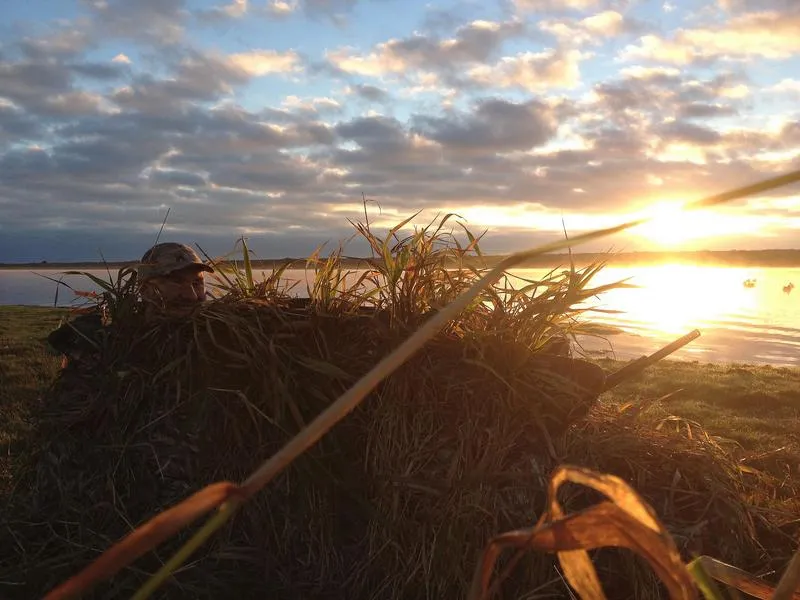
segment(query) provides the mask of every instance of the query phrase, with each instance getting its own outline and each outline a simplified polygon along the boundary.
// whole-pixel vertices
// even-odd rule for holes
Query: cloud
[[[299,58],[295,51],[279,52],[272,50],[254,50],[247,52],[234,54],[227,56],[227,61],[232,65],[240,69],[251,76],[261,76],[273,73],[285,73],[293,71],[297,69]]]
[[[247,0],[232,0],[227,4],[213,7],[209,9],[200,10],[195,13],[200,20],[209,23],[229,21],[233,19],[240,19],[246,15],[260,16],[265,15],[275,18],[285,18],[302,11],[306,16],[313,18],[322,16],[331,19],[336,23],[342,24],[344,17],[357,4],[357,0],[262,0],[254,3]]]
[[[607,10],[580,20],[554,20],[550,19],[541,21],[539,25],[540,29],[555,36],[562,43],[572,45],[595,44],[602,43],[603,39],[617,36],[631,28],[621,13],[611,10]]]
[[[51,115],[64,116],[95,115],[114,111],[114,107],[101,95],[81,90],[82,91],[73,91],[48,97],[44,101],[45,112]]]
[[[310,114],[329,113],[341,112],[343,109],[342,105],[335,99],[328,97],[302,98],[293,95],[287,97],[283,100],[282,105],[293,110]]]
[[[776,84],[767,89],[768,92],[780,94],[786,94],[794,98],[800,97],[800,79],[785,78]]]
[[[268,11],[272,14],[278,16],[286,16],[295,12],[298,8],[298,4],[296,0],[269,0],[268,7]]]
[[[350,11],[357,4],[358,0],[299,0],[302,7],[308,14],[324,14],[328,15]]]
[[[393,118],[377,116],[371,117],[361,117],[337,125],[336,132],[343,139],[355,142],[363,149],[373,150],[381,154],[385,151],[409,147],[410,141],[401,122]]]
[[[19,46],[25,56],[32,60],[38,60],[57,57],[64,58],[72,57],[80,54],[88,48],[91,39],[89,33],[76,26],[71,27],[65,26],[49,33],[45,36],[34,38],[25,38],[19,42]]]
[[[568,88],[576,86],[580,81],[580,73],[579,64],[583,54],[577,51],[563,51],[552,50],[538,53],[529,52],[510,57],[504,57],[493,65],[483,65],[475,67],[466,73],[470,83],[487,88],[517,88],[532,92],[561,87]]]
[[[710,103],[694,102],[686,105],[680,108],[679,115],[683,118],[702,118],[704,119],[717,117],[734,116],[740,113],[738,109],[732,106],[715,103]]]
[[[65,66],[70,70],[72,74],[94,79],[103,82],[110,82],[122,78],[129,74],[129,70],[126,67],[124,62],[111,60],[111,64],[105,63],[95,63],[89,62],[69,64]]]
[[[198,17],[202,20],[211,22],[220,21],[226,21],[232,19],[240,19],[248,13],[249,5],[248,0],[232,0],[229,4],[214,7],[210,9],[198,11]]]
[[[425,115],[419,115],[414,118],[415,130],[445,147],[460,151],[483,151],[506,152],[516,150],[527,150],[545,143],[555,132],[555,122],[547,107],[537,102],[530,102],[522,104],[493,99],[479,102],[471,114],[454,113],[444,117],[433,117]]]
[[[741,131],[724,135],[707,124],[666,123],[636,117],[625,122],[626,108],[610,106],[602,95],[590,106],[562,110],[563,123],[549,104],[485,98],[469,108],[433,114],[420,111],[407,121],[387,116],[344,116],[331,127],[307,107],[329,105],[325,99],[292,99],[282,108],[253,112],[229,103],[212,108],[189,104],[180,112],[124,112],[97,117],[79,116],[60,128],[59,137],[46,148],[0,150],[1,242],[4,258],[45,252],[44,257],[95,258],[99,246],[108,255],[121,252],[123,258],[140,255],[159,226],[166,206],[172,206],[170,238],[200,242],[213,253],[227,251],[239,232],[250,231],[251,241],[266,257],[307,253],[324,239],[339,240],[350,234],[344,216],[356,216],[362,191],[379,201],[386,214],[401,217],[418,208],[463,210],[476,217],[513,210],[517,217],[504,232],[493,232],[493,242],[508,249],[530,238],[538,223],[558,222],[564,210],[571,231],[580,211],[599,214],[643,198],[651,188],[668,195],[719,190],[719,180],[731,186],[759,178],[758,166],[746,154],[781,145],[775,140],[790,139],[791,124],[776,132]],[[692,77],[680,75],[674,80],[625,78],[616,85],[646,90],[672,91],[673,112],[692,103],[680,95]],[[38,124],[7,103],[0,107],[0,131],[13,136],[36,135]],[[703,156],[727,147],[731,164],[708,161],[701,172],[667,145],[700,146]],[[572,149],[559,148],[557,142],[567,126],[586,143]],[[598,113],[602,120],[581,125],[580,116]],[[105,238],[88,233],[94,229],[104,229]],[[46,239],[59,239],[61,253]],[[10,249],[10,238],[23,245]],[[545,229],[536,235],[558,235]]]
[[[254,50],[248,52],[229,55],[215,53],[189,52],[174,66],[171,76],[161,79],[146,75],[138,75],[130,84],[116,90],[110,98],[123,108],[148,112],[173,111],[185,108],[185,102],[207,102],[231,95],[236,87],[248,83],[252,78],[272,74],[279,74],[297,70],[298,56],[293,52],[282,53],[269,50]]]
[[[0,88],[3,96],[15,102],[25,106],[33,106],[39,103],[41,98],[56,93],[69,91],[71,84],[71,75],[69,69],[59,64],[47,62],[10,62],[0,61]]]
[[[366,47],[331,50],[324,65],[318,45],[280,52],[261,44],[268,29],[308,26],[300,17],[349,15],[356,2],[285,2],[285,22],[262,18],[279,3],[214,0],[217,17],[242,29],[215,42],[212,28],[201,28],[204,15],[180,0],[85,1],[89,18],[45,29],[46,35],[7,42],[0,51],[0,248],[1,257],[96,258],[98,249],[118,258],[140,257],[171,207],[168,238],[201,243],[213,253],[230,250],[237,235],[246,235],[263,256],[304,255],[325,239],[337,241],[351,233],[345,218],[361,216],[361,193],[381,203],[380,224],[396,222],[419,209],[465,213],[475,228],[494,223],[490,244],[505,250],[560,236],[562,214],[570,231],[596,226],[652,200],[698,196],[800,166],[800,125],[790,100],[800,87],[788,75],[745,61],[792,46],[789,14],[781,26],[766,12],[710,12],[690,16],[678,9],[669,19],[684,19],[684,30],[640,38],[622,54],[633,62],[603,62],[624,35],[641,33],[641,24],[628,19],[624,1],[519,1],[516,8],[545,11],[542,32],[529,15],[492,21],[478,4],[424,21],[419,31]],[[630,54],[648,38],[657,51],[676,50],[661,43],[686,43],[687,54],[660,60]],[[761,47],[742,33],[775,30],[774,40]],[[730,0],[731,11],[752,8],[747,0]],[[723,39],[732,30],[739,36],[735,44]],[[339,33],[324,22],[312,26]],[[272,77],[266,94],[261,78]]]
[[[93,114],[111,109],[108,102],[98,94],[75,88],[75,75],[102,80],[113,80],[121,76],[122,72],[117,66],[88,63],[65,64],[49,60],[34,61],[26,60],[13,62],[0,60],[0,97],[4,97],[31,113],[50,116],[61,115]]]
[[[753,11],[780,11],[786,13],[793,12],[797,12],[800,8],[795,0],[719,0],[720,7],[733,13],[737,13]]]
[[[656,132],[662,141],[669,143],[672,142],[683,143],[697,146],[715,144],[720,142],[723,136],[718,132],[713,129],[692,123],[678,121],[674,121],[656,128]]]
[[[125,0],[83,0],[83,4],[87,7],[95,20],[95,30],[99,35],[109,38],[138,40],[158,46],[169,46],[183,41],[185,26],[190,14],[185,5],[185,0],[139,0],[132,2]]]
[[[346,73],[375,77],[387,74],[400,74],[412,69],[435,72],[451,70],[461,65],[485,62],[498,50],[506,40],[522,35],[526,28],[521,21],[496,22],[479,20],[459,28],[453,38],[441,39],[421,34],[402,39],[395,39],[379,44],[369,54],[359,54],[348,48],[327,52],[326,59],[337,69]]]
[[[513,3],[517,10],[524,12],[546,11],[551,12],[556,11],[579,10],[587,10],[595,8],[601,4],[601,0],[513,0]]]
[[[149,183],[155,185],[164,184],[166,187],[177,186],[193,188],[201,188],[207,185],[206,179],[200,174],[192,172],[173,169],[154,169],[148,172],[147,177]]]
[[[38,137],[41,131],[41,127],[37,120],[33,118],[22,110],[9,102],[0,100],[0,151],[5,150],[10,143],[18,143],[24,140],[33,139]]]
[[[746,95],[742,92],[748,88],[739,76],[723,72],[709,79],[700,79],[673,68],[656,67],[652,68],[635,67],[622,70],[620,78],[603,82],[595,85],[590,95],[591,99],[586,111],[594,111],[597,119],[629,119],[639,115],[645,115],[651,120],[694,116],[734,114],[738,111],[738,105]]]
[[[647,35],[640,38],[638,45],[629,45],[622,54],[624,60],[648,60],[676,64],[689,64],[721,59],[735,60],[750,59],[757,57],[774,60],[788,59],[800,51],[800,11],[794,14],[784,14],[776,11],[744,14],[733,18],[722,27],[681,29],[669,40],[655,35]]]
[[[384,90],[376,86],[365,84],[356,84],[356,85],[348,87],[346,91],[347,94],[355,95],[365,100],[378,103],[385,102],[390,98],[389,94]]]

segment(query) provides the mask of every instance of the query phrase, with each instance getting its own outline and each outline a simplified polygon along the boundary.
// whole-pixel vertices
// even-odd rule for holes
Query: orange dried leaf
[[[634,551],[648,562],[664,584],[673,600],[687,600],[696,598],[697,593],[693,581],[668,533],[655,516],[651,508],[622,479],[574,467],[560,467],[552,477],[549,488],[549,511],[534,528],[509,532],[493,538],[486,549],[473,581],[471,598],[475,600],[487,597],[492,573],[499,554],[504,548],[527,549],[557,553],[568,582],[582,598],[595,600],[606,598],[586,551],[603,547],[621,547]],[[566,480],[590,486],[608,496],[612,501],[598,504],[586,510],[566,517],[556,498],[557,490]]]

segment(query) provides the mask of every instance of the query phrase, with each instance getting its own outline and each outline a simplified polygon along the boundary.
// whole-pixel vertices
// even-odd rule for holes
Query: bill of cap
[[[138,269],[140,278],[144,279],[168,275],[184,269],[192,269],[197,271],[214,272],[213,268],[202,261],[192,248],[183,244],[171,242],[158,244],[147,251],[143,257]]]

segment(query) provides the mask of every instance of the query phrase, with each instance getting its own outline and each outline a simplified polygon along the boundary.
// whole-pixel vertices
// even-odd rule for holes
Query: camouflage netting
[[[743,567],[761,559],[737,471],[712,443],[655,431],[592,404],[593,393],[577,394],[547,366],[564,364],[531,349],[542,345],[516,340],[472,316],[448,328],[385,382],[366,401],[254,499],[173,578],[163,590],[167,597],[306,598],[464,598],[481,549],[493,534],[533,524],[543,509],[548,475],[559,462],[576,464],[623,476],[651,502],[685,552],[700,550]],[[312,305],[284,300],[211,302],[195,315],[180,321],[119,323],[104,341],[97,364],[71,366],[52,387],[39,433],[40,454],[16,497],[17,506],[0,547],[3,580],[23,583],[13,593],[32,598],[74,573],[137,524],[206,485],[220,480],[241,481],[408,334],[378,313],[363,311],[324,313]],[[603,550],[594,555],[611,597],[657,597],[659,589],[648,568],[627,553]],[[566,595],[552,556],[527,556],[504,587],[510,598],[532,590]],[[187,532],[139,561],[96,591],[96,598],[131,594],[187,537]],[[578,508],[596,499],[574,487],[566,507]],[[598,386],[597,371],[588,368],[581,380]]]

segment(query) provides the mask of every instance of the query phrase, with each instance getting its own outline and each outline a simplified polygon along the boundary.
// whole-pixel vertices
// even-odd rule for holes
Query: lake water
[[[783,288],[790,282],[800,283],[800,268],[726,267],[673,265],[657,266],[607,267],[594,278],[593,285],[599,285],[627,278],[639,288],[611,290],[593,301],[593,307],[622,311],[618,314],[594,314],[592,320],[619,326],[624,333],[610,335],[606,339],[584,338],[580,340],[586,350],[627,359],[650,353],[697,327],[703,335],[675,354],[671,358],[709,362],[740,362],[794,366],[800,365],[800,288],[786,294]],[[58,271],[0,270],[0,305],[54,305],[57,284],[45,277],[61,278]],[[80,276],[63,276],[64,281],[79,290],[98,290],[89,280]],[[68,306],[76,298],[69,289],[62,287],[58,295],[58,306]],[[286,278],[301,281],[296,290],[305,291],[305,271],[286,271]],[[543,269],[514,271],[521,277],[534,278],[543,274]],[[742,284],[747,279],[755,279],[756,287],[748,288]],[[97,276],[108,279],[106,271],[91,271]]]

